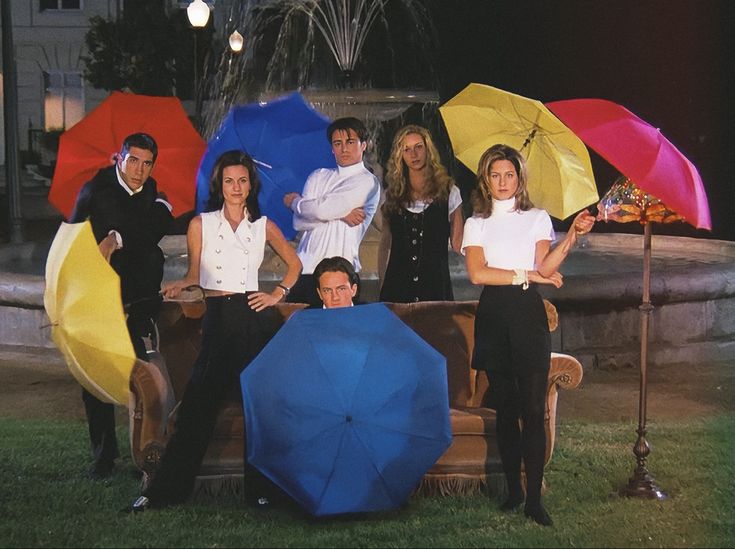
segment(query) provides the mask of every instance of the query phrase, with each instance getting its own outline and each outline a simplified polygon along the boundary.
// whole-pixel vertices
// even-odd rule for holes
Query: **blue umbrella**
[[[297,501],[310,513],[316,516],[396,509],[404,504],[425,473],[448,448],[452,440],[449,413],[445,358],[435,350],[382,304],[369,304],[350,308],[302,310],[294,314],[241,375],[246,424],[248,461]]]
[[[328,118],[314,110],[297,91],[266,103],[253,103],[232,108],[209,143],[200,163],[197,175],[197,189],[196,212],[204,211],[209,195],[209,182],[215,162],[222,153],[234,149],[243,150],[252,156],[258,164],[262,185],[259,201],[261,212],[277,224],[288,240],[297,235],[292,225],[292,213],[282,204],[283,195],[289,192],[300,192],[309,174],[316,168],[335,167],[335,160],[326,136],[326,129],[330,122]]]

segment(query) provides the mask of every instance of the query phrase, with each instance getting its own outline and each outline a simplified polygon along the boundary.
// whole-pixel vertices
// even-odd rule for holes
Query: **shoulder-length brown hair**
[[[424,199],[429,200],[448,200],[449,193],[454,182],[441,163],[440,155],[428,130],[422,126],[414,125],[407,125],[399,130],[394,137],[386,171],[386,198],[382,208],[384,214],[394,213],[407,206],[413,201],[411,197],[411,188],[408,175],[408,168],[403,159],[404,140],[410,134],[417,134],[422,138],[427,152],[427,186]]]
[[[534,207],[528,195],[527,182],[527,169],[525,160],[521,153],[512,147],[502,144],[495,144],[484,152],[478,164],[477,188],[473,191],[471,199],[474,215],[486,218],[492,214],[493,204],[489,177],[491,168],[493,163],[500,160],[510,161],[515,167],[518,177],[518,187],[515,194],[515,200],[514,211],[527,211]]]
[[[261,217],[260,209],[258,201],[258,197],[261,187],[259,176],[254,160],[245,152],[238,150],[230,150],[219,156],[214,166],[210,180],[210,193],[205,209],[208,212],[220,210],[224,204],[223,185],[223,173],[225,168],[232,166],[244,166],[248,171],[250,183],[250,191],[245,201],[248,214],[251,222],[255,221]]]

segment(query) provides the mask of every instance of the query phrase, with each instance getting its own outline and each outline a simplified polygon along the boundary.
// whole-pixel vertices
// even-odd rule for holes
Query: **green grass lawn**
[[[132,515],[119,512],[138,494],[139,475],[126,454],[109,482],[94,482],[85,478],[89,457],[85,424],[79,422],[27,421],[0,418],[0,547],[735,547],[735,416],[728,415],[684,422],[649,423],[648,438],[653,447],[648,466],[658,483],[672,497],[662,502],[622,498],[615,491],[626,483],[636,464],[631,448],[635,440],[635,424],[566,422],[559,425],[555,453],[546,473],[548,491],[544,499],[556,525],[545,529],[517,514],[500,514],[497,500],[481,496],[436,498],[413,497],[406,508],[396,512],[316,520],[289,506],[263,511],[249,509],[237,497],[197,498],[189,504],[175,508]],[[127,432],[123,427],[118,438],[124,442]]]

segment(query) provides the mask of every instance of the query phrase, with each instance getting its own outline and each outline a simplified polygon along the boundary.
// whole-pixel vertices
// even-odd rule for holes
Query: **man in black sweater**
[[[73,211],[69,219],[70,224],[89,220],[101,252],[120,277],[122,299],[128,313],[127,326],[137,357],[146,359],[145,338],[152,338],[155,331],[153,320],[161,304],[157,298],[163,276],[164,257],[158,243],[167,232],[173,219],[170,206],[158,192],[155,180],[150,177],[158,152],[155,140],[149,134],[135,133],[126,138],[113,166],[101,169],[80,191]],[[114,405],[101,401],[83,389],[83,397],[94,458],[88,474],[93,478],[104,478],[111,474],[115,458],[119,456],[115,432]]]

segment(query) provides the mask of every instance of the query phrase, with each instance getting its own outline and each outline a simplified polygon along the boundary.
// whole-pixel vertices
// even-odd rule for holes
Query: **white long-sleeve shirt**
[[[360,272],[359,246],[377,209],[380,196],[380,182],[361,162],[350,166],[315,170],[306,181],[301,197],[294,200],[290,206],[294,212],[293,224],[295,229],[304,232],[296,251],[303,265],[302,274],[312,274],[317,264],[326,257],[341,256],[352,262],[356,271]],[[359,207],[363,207],[366,215],[364,222],[354,227],[349,226],[340,219]]]

